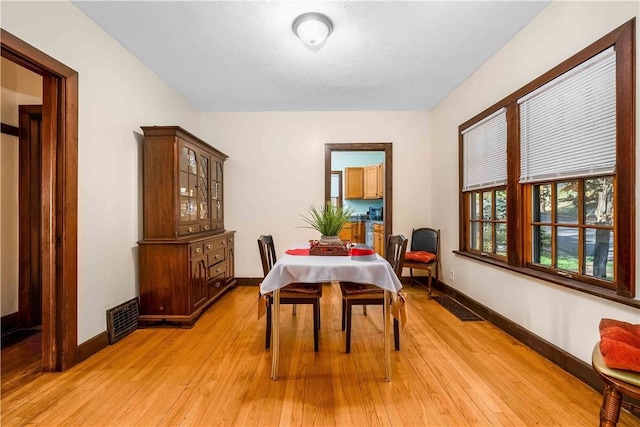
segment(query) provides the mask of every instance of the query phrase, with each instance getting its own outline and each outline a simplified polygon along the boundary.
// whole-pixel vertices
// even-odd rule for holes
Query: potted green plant
[[[321,235],[320,243],[334,245],[341,245],[339,234],[344,225],[350,218],[353,212],[351,208],[340,205],[334,205],[329,202],[319,206],[312,205],[308,208],[309,216],[301,215],[303,221],[309,225],[304,227],[317,230]]]

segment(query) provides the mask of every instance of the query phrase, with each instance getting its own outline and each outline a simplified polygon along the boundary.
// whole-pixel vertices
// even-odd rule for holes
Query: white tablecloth
[[[364,261],[355,260],[348,256],[320,256],[290,255],[286,254],[281,256],[261,284],[260,289],[261,294],[268,293],[292,283],[299,282],[313,282],[348,281],[352,282],[372,284],[396,294],[403,286],[389,263],[383,258],[378,255],[376,260]]]

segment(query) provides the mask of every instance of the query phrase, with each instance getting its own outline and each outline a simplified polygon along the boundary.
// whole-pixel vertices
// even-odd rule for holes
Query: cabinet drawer
[[[374,224],[374,228],[373,226],[374,232],[382,232],[384,227],[383,226],[382,224]]]
[[[212,298],[213,297],[222,291],[223,289],[224,283],[225,285],[224,275],[220,275],[222,276],[217,277],[213,280],[209,281],[208,286],[207,284],[208,292],[208,298]]]
[[[215,251],[208,254],[208,266],[210,267],[221,262],[225,260],[225,250],[223,249],[219,249]]]
[[[178,231],[179,235],[185,235],[192,234],[200,232],[200,226],[198,225],[190,225],[188,226],[179,226]]]
[[[203,254],[204,252],[203,244],[194,244],[190,245],[190,253],[192,257],[198,256]]]
[[[225,276],[226,268],[226,263],[219,263],[215,264],[209,264],[208,271],[209,283],[217,280],[223,280]]]
[[[219,249],[220,247],[220,243],[215,239],[210,239],[212,240],[208,240],[203,243],[205,253],[210,253],[215,251]]]

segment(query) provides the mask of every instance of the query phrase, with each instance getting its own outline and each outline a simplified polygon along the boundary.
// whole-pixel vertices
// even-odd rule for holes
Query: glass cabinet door
[[[223,166],[222,162],[216,161],[212,161],[212,171],[211,192],[212,210],[211,214],[212,222],[215,222],[215,228],[223,228]]]
[[[196,152],[192,149],[182,144],[180,154],[180,223],[188,223],[198,221],[198,195],[197,191],[198,183],[198,164]]]
[[[202,230],[210,230],[209,185],[209,158],[205,156],[199,156],[200,161],[199,164],[198,188],[199,206],[199,217],[198,217]]]

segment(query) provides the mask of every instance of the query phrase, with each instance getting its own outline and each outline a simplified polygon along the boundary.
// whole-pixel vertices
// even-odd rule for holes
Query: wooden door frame
[[[325,144],[325,192],[324,201],[330,200],[331,181],[331,169],[332,152],[337,151],[352,151],[356,152],[360,151],[364,152],[375,151],[379,151],[384,152],[384,173],[385,177],[384,200],[384,211],[383,211],[385,238],[392,233],[393,203],[392,204],[393,195],[392,193],[393,183],[392,179],[393,175],[392,143],[340,143],[336,144]]]
[[[0,28],[0,56],[43,76],[41,170],[41,225],[42,325],[42,361],[43,371],[64,371],[77,364],[78,356],[77,333],[77,190],[78,168],[77,154],[78,136],[78,73],[6,31]]]
[[[18,169],[19,173],[18,190],[19,244],[18,317],[18,327],[26,328],[42,324],[42,304],[41,265],[40,234],[41,191],[40,178],[42,174],[40,150],[41,146],[42,110],[42,105],[19,105],[19,142]]]

